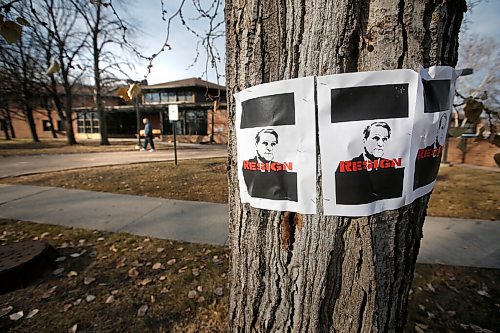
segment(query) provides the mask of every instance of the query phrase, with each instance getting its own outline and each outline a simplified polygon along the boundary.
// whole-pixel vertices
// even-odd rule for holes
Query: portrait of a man
[[[279,135],[273,128],[265,128],[256,132],[254,145],[255,147],[255,154],[253,158],[243,161],[243,175],[248,192],[252,197],[276,200],[286,200],[297,201],[297,173],[293,171],[295,162],[291,161],[276,162],[276,151],[279,141]]]
[[[363,150],[362,154],[352,160],[353,162],[362,161],[360,162],[372,161],[372,162],[376,161],[380,162],[384,153],[386,145],[389,140],[391,136],[391,129],[389,125],[385,122],[374,122],[365,128],[363,132]],[[365,163],[366,167],[370,169],[377,164],[377,168],[380,163]]]
[[[391,138],[392,130],[387,122],[380,121],[376,121],[364,128],[362,135],[363,151],[359,156],[355,157],[349,161],[340,161],[335,173],[336,189],[336,200],[337,204],[364,204],[383,199],[402,197],[404,170],[401,157],[393,158],[385,158],[386,150]]]
[[[258,131],[255,137],[256,156],[250,161],[257,162],[266,163],[270,162],[274,160],[274,151],[275,147],[278,143],[278,136],[277,132],[272,129],[264,129],[259,131]]]
[[[440,117],[436,127],[434,128],[436,132],[434,139],[430,145],[418,150],[415,163],[414,180],[413,188],[415,189],[430,184],[436,179],[440,164],[446,139],[448,122],[448,113],[443,113]]]

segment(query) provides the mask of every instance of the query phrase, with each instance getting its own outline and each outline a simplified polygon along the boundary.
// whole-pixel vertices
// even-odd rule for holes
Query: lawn
[[[226,332],[228,312],[228,279],[229,251],[227,247],[196,244],[142,237],[119,233],[112,233],[0,219],[0,245],[28,239],[40,239],[54,247],[58,252],[59,269],[49,270],[40,278],[25,288],[0,295],[0,332],[75,332],[110,332]],[[500,270],[418,264],[410,293],[408,326],[405,332],[500,332],[500,320],[497,314],[500,306]],[[14,320],[16,314],[22,311],[22,318]]]
[[[222,158],[201,160],[181,161],[176,168],[172,162],[159,162],[121,166],[98,167],[9,178],[1,180],[5,183],[24,184],[59,187],[116,193],[142,195],[154,197],[222,203],[227,203],[227,173],[226,160]],[[441,167],[436,185],[429,204],[428,215],[491,220],[500,220],[500,210],[498,196],[498,187],[500,183],[500,172],[481,170],[455,166],[455,167]]]
[[[9,141],[0,141],[0,156],[22,156],[46,154],[61,154],[82,153],[105,152],[127,151],[131,151],[135,150],[136,141],[132,140],[110,140],[110,145],[106,146],[101,146],[99,140],[83,140],[75,145],[69,146],[64,139],[58,140],[42,140],[39,142],[35,142],[24,139],[17,139]]]

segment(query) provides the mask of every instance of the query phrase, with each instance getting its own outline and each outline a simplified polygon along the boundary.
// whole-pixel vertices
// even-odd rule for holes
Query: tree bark
[[[11,139],[8,128],[8,123],[7,119],[2,117],[1,119],[0,117],[0,123],[1,121],[2,128],[4,132],[5,140],[10,141]]]
[[[254,0],[226,0],[226,74],[228,90],[229,128],[229,184],[231,261],[229,327],[232,332],[402,332],[406,321],[408,295],[413,276],[429,196],[424,196],[408,206],[367,217],[352,218],[323,215],[321,184],[320,148],[317,144],[317,215],[308,215],[256,209],[240,202],[238,185],[234,93],[260,83],[314,75],[320,76],[338,73],[403,68],[418,70],[419,66],[456,65],[459,32],[466,1],[442,1],[420,0],[409,2],[402,0],[318,0],[314,1],[298,0],[266,1]]]
[[[102,97],[102,84],[101,80],[100,59],[100,52],[99,39],[101,27],[100,28],[101,12],[102,6],[99,2],[96,6],[95,21],[95,25],[92,29],[92,46],[93,58],[94,80],[95,84],[94,93],[94,99],[97,111],[99,121],[100,137],[100,145],[110,145],[108,138],[107,127],[106,115],[104,109]]]
[[[68,84],[64,83],[65,97],[65,110],[66,122],[66,126],[65,131],[66,129],[67,143],[70,145],[78,144],[75,138],[73,126],[72,107],[72,92],[71,88]],[[67,79],[64,81],[67,82]]]
[[[47,110],[47,116],[49,121],[51,133],[53,138],[57,138],[57,135],[53,120],[52,115],[52,113],[50,107],[49,107],[45,110]]]
[[[14,139],[16,138],[15,131],[12,123],[12,119],[11,116],[10,111],[7,110],[6,113],[6,117],[8,124],[8,125],[10,129],[11,138]]]

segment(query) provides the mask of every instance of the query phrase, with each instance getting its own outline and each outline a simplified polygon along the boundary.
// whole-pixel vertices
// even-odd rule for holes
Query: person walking
[[[155,150],[153,136],[153,128],[151,123],[150,123],[148,118],[143,118],[143,124],[145,125],[144,130],[144,137],[145,135],[143,148],[141,148],[141,151],[145,151],[147,148],[148,142],[150,146],[150,152],[154,152]]]

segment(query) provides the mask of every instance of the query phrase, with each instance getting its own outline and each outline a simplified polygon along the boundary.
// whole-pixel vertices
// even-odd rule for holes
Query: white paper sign
[[[440,163],[453,101],[455,79],[460,74],[450,67],[432,67],[418,72],[410,70],[396,70],[340,74],[315,78],[311,77],[263,84],[245,90],[235,95],[237,103],[236,110],[238,172],[241,200],[257,208],[312,214],[316,213],[316,142],[314,91],[316,87],[323,207],[325,215],[350,216],[366,216],[401,207],[430,192],[434,186]]]
[[[174,104],[170,104],[172,105],[168,105],[169,122],[170,121],[178,121],[178,105]]]
[[[418,97],[414,123],[411,147],[411,160],[413,165],[412,182],[411,191],[408,196],[406,202],[408,204],[412,202],[417,198],[429,193],[433,189],[442,157],[449,123],[455,90],[455,80],[460,73],[456,72],[453,68],[445,66],[438,66],[420,70],[420,77]]]
[[[322,177],[324,215],[357,216],[368,216],[385,210],[396,209],[404,205],[411,184],[410,177],[412,169],[410,161],[410,148],[419,77],[416,72],[409,70],[387,71],[340,74],[317,78],[318,114]]]
[[[314,77],[307,77],[258,85],[244,90],[236,94],[236,112],[238,175],[241,201],[257,208],[282,211],[290,211],[308,214],[316,214],[316,157],[315,126]]]

